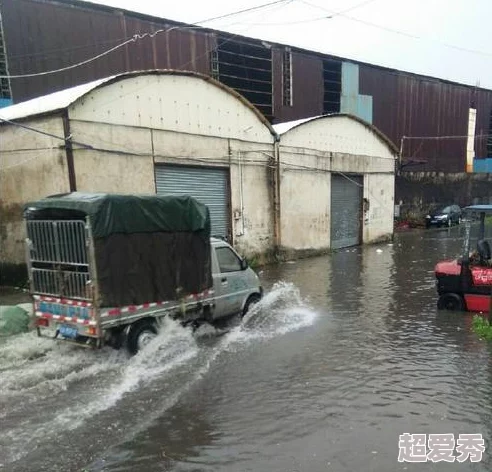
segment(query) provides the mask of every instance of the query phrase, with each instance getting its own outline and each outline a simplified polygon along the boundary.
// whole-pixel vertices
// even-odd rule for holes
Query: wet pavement
[[[492,390],[491,347],[470,331],[472,315],[437,311],[433,267],[439,259],[455,257],[461,251],[460,227],[442,230],[416,231],[397,235],[394,243],[343,250],[328,256],[265,268],[261,275],[269,294],[243,325],[220,336],[204,328],[195,335],[171,322],[160,336],[134,359],[108,348],[96,353],[39,339],[29,333],[0,343],[0,469],[16,471],[212,471],[216,472],[359,471],[483,471],[492,469],[488,448],[479,463],[398,463],[398,438],[402,433],[441,434],[483,434],[487,448],[492,437]]]

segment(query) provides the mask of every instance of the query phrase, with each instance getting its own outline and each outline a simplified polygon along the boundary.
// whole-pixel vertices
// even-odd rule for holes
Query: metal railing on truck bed
[[[88,235],[85,221],[79,220],[27,220],[27,257],[32,293],[71,299],[86,300],[91,300],[91,293],[89,289],[90,275],[88,253]]]

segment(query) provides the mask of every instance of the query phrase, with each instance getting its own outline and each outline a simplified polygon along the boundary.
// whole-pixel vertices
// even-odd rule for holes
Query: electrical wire
[[[310,23],[333,18],[337,16],[342,15],[348,12],[379,0],[366,0],[349,8],[338,12],[334,12],[328,15],[308,19],[292,21],[284,22],[268,23],[262,22],[263,23],[242,22],[245,24],[256,26],[285,26],[299,24]]]
[[[203,164],[227,164],[260,165],[267,168],[276,168],[277,164],[271,164],[267,159],[274,159],[274,154],[263,150],[259,150],[239,151],[245,154],[255,153],[264,155],[265,159],[240,158],[236,158],[229,155],[221,156],[215,156],[212,158],[196,158],[185,156],[168,155],[152,152],[139,152],[127,149],[110,149],[91,145],[78,141],[72,141],[72,143],[81,148],[74,148],[74,151],[88,151],[137,157],[149,157],[161,159],[175,159],[184,162],[191,162]],[[336,173],[343,175],[354,183],[359,184],[353,181],[342,172],[322,168],[289,163],[280,161],[278,165],[285,170],[299,170],[320,173]],[[63,141],[71,140],[71,137],[66,138],[49,133],[18,123],[1,119],[4,122]],[[39,158],[41,156],[34,156],[30,158],[16,163],[9,166],[0,166],[0,172],[9,169],[20,166]],[[381,172],[365,172],[365,174],[391,174],[391,172]]]
[[[347,15],[347,11],[343,12],[339,12],[336,16],[337,16],[375,28],[414,39],[422,40],[436,43],[442,46],[464,52],[485,56],[492,57],[492,53],[484,51],[466,48],[454,45],[430,38],[423,37],[403,31],[374,23]],[[307,0],[294,0],[312,7],[332,14],[337,13],[311,2]]]
[[[401,140],[430,140],[453,139],[463,139],[471,137],[470,135],[450,135],[448,136],[415,136],[417,137],[411,136],[402,136]],[[478,139],[492,137],[492,135],[490,134],[483,134],[479,135],[474,135],[473,137],[474,139]]]
[[[128,39],[127,37],[125,38],[117,38],[105,41],[96,42],[94,43],[63,48],[49,49],[37,52],[32,52],[24,54],[16,54],[8,55],[9,63],[20,60],[24,59],[39,58],[48,58],[55,55],[59,55],[65,53],[76,51],[83,49],[94,48],[114,43],[119,43]]]
[[[0,75],[0,79],[12,79],[36,77],[49,75],[62,72],[83,66],[93,62],[124,47],[130,43],[134,43],[145,38],[154,38],[157,34],[168,33],[177,29],[203,29],[203,27],[198,25],[205,23],[208,23],[215,20],[222,19],[248,12],[254,11],[275,5],[290,3],[295,0],[276,0],[271,2],[226,14],[202,20],[191,25],[177,25],[170,28],[159,29],[151,33],[147,32],[134,34],[132,37],[117,45],[97,55],[80,62],[61,68],[53,70],[27,74],[7,75]]]
[[[61,137],[57,135],[50,133],[16,122],[0,117],[0,123],[6,123],[28,130],[33,132],[64,141],[65,142],[69,141],[73,144],[79,145],[85,148],[91,149],[92,146],[82,143],[76,141],[72,141],[71,135],[67,137]]]

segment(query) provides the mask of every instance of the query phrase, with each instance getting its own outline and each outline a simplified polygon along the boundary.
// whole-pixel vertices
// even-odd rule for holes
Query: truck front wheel
[[[464,302],[461,296],[455,293],[447,293],[440,296],[438,300],[438,309],[441,309],[451,311],[464,311],[465,307]]]
[[[131,355],[135,355],[140,351],[153,339],[157,336],[157,329],[154,321],[150,320],[143,320],[136,323],[130,327],[127,337],[126,347],[128,351]]]
[[[256,294],[252,294],[248,299],[246,303],[243,311],[242,316],[243,318],[253,307],[253,306],[257,304],[261,299],[260,295]]]

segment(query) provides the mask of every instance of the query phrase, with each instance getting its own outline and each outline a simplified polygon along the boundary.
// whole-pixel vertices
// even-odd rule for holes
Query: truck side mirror
[[[241,262],[241,270],[245,270],[249,267],[248,263],[246,259],[242,259]]]

